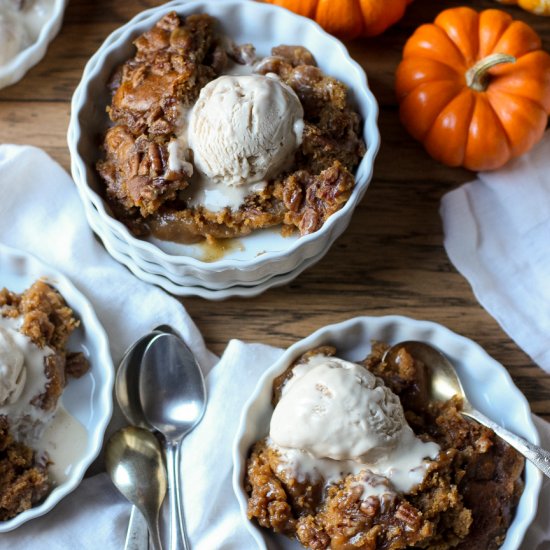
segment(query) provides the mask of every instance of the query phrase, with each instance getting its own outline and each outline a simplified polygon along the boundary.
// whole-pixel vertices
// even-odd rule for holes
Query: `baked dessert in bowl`
[[[38,450],[42,445],[44,433],[59,411],[59,401],[65,387],[72,377],[79,378],[89,370],[89,364],[82,352],[69,352],[66,348],[69,336],[80,324],[59,293],[43,281],[38,280],[20,294],[5,288],[0,290],[0,438],[2,470],[0,481],[2,488],[2,498],[0,502],[0,520],[5,521],[40,502],[51,489],[48,473],[50,458],[46,452]]]
[[[350,59],[344,47],[312,22],[270,5],[224,1],[175,4],[146,12],[110,37],[90,62],[74,98],[69,141],[73,164],[81,169],[72,171],[83,199],[92,202],[109,230],[130,244],[145,260],[157,263],[170,276],[196,276],[205,281],[229,278],[234,283],[292,271],[299,263],[326,250],[344,228],[367,187],[379,141],[376,125],[377,108],[361,68]],[[225,252],[210,263],[204,242],[177,244],[164,239],[228,241]],[[164,94],[153,101],[143,100],[157,81],[172,82],[175,95]],[[109,106],[111,119],[100,111]],[[192,48],[180,37],[188,36]],[[239,128],[238,141],[232,132]],[[162,62],[169,58],[169,70]],[[237,123],[226,114],[239,118]]]
[[[111,397],[113,370],[106,336],[86,299],[60,274],[26,254],[0,245],[0,398],[0,532],[8,531],[50,510],[62,498],[78,485],[85,471],[100,450],[104,431],[111,413]]]
[[[151,234],[159,238],[185,243],[203,239],[224,239],[246,235],[255,230],[282,224],[283,234],[297,230],[303,235],[317,231],[329,217],[345,204],[354,186],[353,172],[364,153],[365,145],[360,136],[361,116],[348,105],[346,85],[322,73],[310,51],[300,46],[274,46],[268,56],[258,57],[252,44],[237,45],[217,29],[219,22],[208,14],[195,14],[183,18],[173,11],[161,18],[153,28],[135,39],[136,54],[115,71],[111,84],[114,96],[108,110],[113,125],[107,130],[104,141],[105,158],[97,163],[112,210],[135,234]]]
[[[370,548],[518,548],[524,533],[534,516],[541,479],[534,466],[524,465],[523,458],[486,428],[461,417],[457,400],[442,404],[430,402],[424,366],[404,352],[396,363],[386,363],[383,354],[386,345],[410,339],[423,340],[445,351],[455,363],[468,394],[486,413],[534,442],[537,438],[525,399],[513,385],[507,373],[477,345],[435,324],[399,317],[363,318],[324,328],[288,349],[278,363],[266,372],[244,409],[234,448],[234,488],[249,529],[261,549],[267,547],[267,540],[285,548]]]
[[[48,45],[60,30],[67,0],[1,0],[0,5],[0,40],[2,47],[0,54],[0,88],[6,87],[20,80],[30,68],[39,62],[45,54]]]

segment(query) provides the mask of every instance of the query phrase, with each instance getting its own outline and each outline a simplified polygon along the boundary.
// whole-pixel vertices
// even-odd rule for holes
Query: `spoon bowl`
[[[129,426],[113,434],[107,442],[105,456],[106,468],[115,486],[126,498],[140,510],[148,525],[151,538],[155,550],[161,550],[158,520],[159,512],[166,493],[166,473],[159,443],[152,433],[139,427]]]
[[[542,471],[546,476],[550,477],[550,452],[516,435],[494,422],[472,406],[467,397],[454,366],[442,352],[430,345],[419,341],[406,341],[395,344],[384,353],[384,360],[388,362],[395,362],[399,360],[399,351],[405,349],[416,360],[422,362],[429,371],[429,393],[432,400],[445,402],[455,396],[459,396],[462,400],[462,406],[461,413],[492,429],[495,433],[518,451]]]
[[[202,372],[192,352],[181,338],[169,333],[161,333],[151,338],[143,355],[139,385],[139,395],[145,417],[148,423],[164,435],[170,434],[171,438],[184,437],[201,421],[206,405],[206,390]]]
[[[429,386],[430,396],[432,400],[443,402],[447,401],[456,395],[461,396],[466,404],[466,399],[465,392],[454,367],[445,355],[440,351],[434,347],[423,342],[417,341],[405,341],[394,345],[385,353],[384,360],[391,362],[397,362],[399,351],[405,349],[415,359],[422,362],[430,372],[430,382]]]
[[[139,399],[139,374],[141,361],[146,348],[150,341],[161,332],[155,329],[155,330],[143,336],[139,339],[125,352],[117,370],[115,382],[115,392],[118,403],[122,412],[129,423],[135,426],[148,429],[150,428],[145,419]]]
[[[141,364],[139,383],[139,394],[144,416],[148,424],[161,433],[165,439],[166,456],[168,475],[170,515],[170,546],[172,550],[190,548],[186,535],[179,478],[180,452],[182,439],[201,421],[206,407],[206,391],[203,375],[193,354],[180,337],[168,333],[164,333],[155,336],[147,345]]]
[[[152,428],[145,419],[140,401],[139,392],[139,377],[141,362],[147,346],[154,337],[164,333],[175,334],[174,329],[168,325],[160,325],[152,331],[144,335],[128,348],[124,354],[117,370],[115,385],[115,392],[117,400],[122,412],[130,424],[147,429]]]

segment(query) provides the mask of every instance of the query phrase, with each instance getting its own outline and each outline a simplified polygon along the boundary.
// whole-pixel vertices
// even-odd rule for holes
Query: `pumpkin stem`
[[[495,53],[483,58],[467,71],[465,76],[467,85],[474,90],[481,92],[487,89],[489,82],[489,76],[488,71],[493,67],[499,64],[506,63],[513,63],[517,60],[515,57],[507,54]]]

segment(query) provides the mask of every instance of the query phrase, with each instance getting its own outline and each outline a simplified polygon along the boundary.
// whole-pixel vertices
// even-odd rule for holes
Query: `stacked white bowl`
[[[255,296],[269,288],[287,283],[320,259],[346,228],[371,179],[374,161],[380,142],[377,124],[378,105],[368,86],[364,71],[349,55],[342,43],[326,33],[314,22],[272,5],[240,0],[184,1],[178,0],[141,13],[110,35],[86,66],[82,79],[73,97],[68,137],[72,174],[84,205],[88,222],[113,257],[126,266],[138,277],[179,296],[199,296],[212,300],[238,296]],[[351,197],[343,208],[328,219],[320,230],[310,235],[283,237],[279,228],[260,230],[236,240],[220,260],[208,261],[203,244],[182,245],[152,238],[139,239],[114,217],[103,197],[103,184],[94,166],[101,155],[100,143],[109,123],[105,108],[111,103],[107,84],[115,68],[134,54],[133,39],[152,27],[164,15],[173,10],[183,17],[195,13],[207,13],[217,18],[224,32],[237,43],[253,43],[259,55],[267,55],[273,46],[281,44],[300,44],[311,50],[324,73],[342,80],[348,87],[350,99],[363,118],[363,136],[368,149],[356,172],[356,185]]]

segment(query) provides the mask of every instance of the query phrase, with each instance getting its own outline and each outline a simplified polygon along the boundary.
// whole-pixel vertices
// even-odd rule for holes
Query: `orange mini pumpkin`
[[[550,15],[550,0],[496,0],[504,4],[510,4],[517,5],[525,10],[533,13],[539,15],[543,15],[547,16]]]
[[[275,4],[315,20],[328,32],[345,39],[351,39],[360,36],[371,36],[380,34],[403,17],[406,7],[413,0],[262,0],[268,3]]]
[[[489,170],[499,168],[510,159],[526,152],[543,137],[550,110],[550,55],[541,50],[541,39],[527,24],[513,20],[511,16],[501,10],[487,10],[479,13],[469,8],[463,7],[442,11],[433,24],[421,25],[406,43],[403,59],[397,70],[396,86],[402,123],[415,138],[422,142],[431,156],[450,166],[463,166],[472,170]]]

